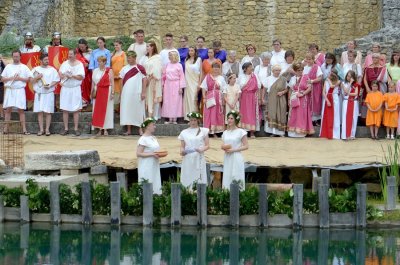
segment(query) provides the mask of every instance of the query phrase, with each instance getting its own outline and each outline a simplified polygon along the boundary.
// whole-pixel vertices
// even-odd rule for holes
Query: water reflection
[[[155,229],[130,226],[114,227],[106,226],[85,226],[64,224],[60,226],[43,224],[30,224],[6,223],[0,225],[0,264],[10,265],[17,264],[83,264],[87,265],[116,264],[164,264],[206,264],[210,265],[235,264],[296,264],[308,265],[315,264],[380,264],[384,265],[399,264],[399,254],[400,230],[329,230],[307,229],[295,231],[288,229],[270,229],[262,230],[254,228],[243,228],[239,230],[224,228],[211,228],[203,229],[191,228],[171,229],[167,228]]]

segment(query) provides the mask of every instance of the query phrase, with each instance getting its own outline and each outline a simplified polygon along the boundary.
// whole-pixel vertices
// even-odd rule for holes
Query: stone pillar
[[[116,265],[120,264],[120,244],[121,246],[120,239],[120,227],[113,226],[111,229],[110,257],[110,265],[116,264]]]
[[[143,225],[146,226],[151,226],[153,223],[153,184],[151,183],[143,183]]]
[[[181,223],[181,184],[179,183],[172,183],[171,186],[171,225],[174,226],[179,226]]]
[[[57,224],[61,223],[61,218],[60,203],[59,186],[59,182],[55,181],[51,181],[50,184],[50,208],[51,222]]]
[[[293,251],[292,249],[293,257],[293,265],[301,265],[303,264],[302,247],[302,240],[303,242],[302,235],[302,230],[294,230],[293,233]]]
[[[153,231],[152,229],[147,227],[143,227],[143,250],[143,264],[152,264],[153,248]]]
[[[267,242],[267,235],[265,231],[261,230],[258,234],[258,242],[257,259],[256,258],[257,262],[256,264],[267,264],[268,251],[266,250],[268,249]]]
[[[319,202],[319,227],[322,228],[329,228],[329,209],[328,190],[328,185],[324,184],[319,184],[318,192]]]
[[[386,210],[395,210],[396,208],[396,204],[398,196],[398,189],[397,185],[396,178],[395,176],[387,176],[387,195]]]
[[[111,182],[110,190],[111,200],[111,225],[119,225],[121,222],[121,193],[120,184],[117,180],[117,182]]]
[[[85,224],[92,224],[93,220],[92,207],[91,190],[90,183],[88,182],[83,182],[81,183],[82,187],[82,223]]]
[[[2,195],[0,195],[0,223],[4,222],[5,218],[4,200],[4,196]]]
[[[51,232],[51,237],[50,254],[50,258],[51,264],[55,264],[56,265],[60,264],[60,258],[59,260],[60,252],[60,242],[61,230],[59,225],[52,225]]]
[[[318,242],[318,264],[328,264],[328,258],[329,240],[329,230],[327,229],[319,229]]]
[[[239,198],[239,191],[240,193],[239,185],[235,183],[231,183],[233,184],[230,184],[230,225],[233,226],[238,227],[239,225],[239,209],[240,205]]]
[[[356,219],[356,226],[358,227],[365,228],[366,226],[366,205],[367,189],[367,185],[365,184],[357,184],[357,200]]]
[[[294,196],[293,201],[293,227],[295,228],[302,227],[303,225],[303,184],[294,184],[293,187]]]
[[[322,183],[321,184],[329,185],[328,186],[329,189],[330,185],[330,169],[322,169],[321,172],[321,179]]]
[[[268,225],[268,207],[267,184],[260,184],[258,185],[259,189],[259,226],[262,227],[267,227]]]
[[[206,167],[207,181],[208,184],[211,184],[212,180],[211,169],[211,167],[209,163],[206,163]]]
[[[121,188],[123,188],[125,192],[126,191],[128,190],[128,185],[126,176],[125,172],[117,172],[116,175],[117,176],[117,180],[120,184]]]
[[[21,222],[30,222],[30,216],[29,201],[28,196],[24,195],[21,195],[20,198],[20,218]]]
[[[229,234],[229,239],[230,237],[229,244],[229,264],[231,265],[235,265],[239,264],[239,250],[240,246],[239,241],[239,231],[237,230],[232,230]],[[232,183],[231,185],[231,190],[232,188]]]
[[[205,184],[197,184],[197,209],[198,225],[203,226],[207,226],[207,200],[206,191],[207,185]]]

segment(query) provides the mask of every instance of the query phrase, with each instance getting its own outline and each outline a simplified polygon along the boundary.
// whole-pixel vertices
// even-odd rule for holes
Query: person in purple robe
[[[198,36],[196,40],[196,45],[198,56],[199,57],[204,61],[206,59],[208,59],[208,48],[206,48],[204,44],[205,42],[205,38],[202,36]]]
[[[220,60],[223,64],[226,60],[227,54],[226,50],[223,50],[222,47],[221,41],[217,40],[214,40],[212,44],[214,50],[215,56],[215,58]]]
[[[178,48],[178,50],[180,58],[180,62],[183,68],[183,72],[185,72],[185,61],[188,54],[189,49],[188,42],[188,36],[186,35],[182,35],[180,38],[180,48]]]

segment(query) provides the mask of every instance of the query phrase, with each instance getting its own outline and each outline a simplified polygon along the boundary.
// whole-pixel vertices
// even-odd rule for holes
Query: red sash
[[[251,75],[251,76],[245,86],[243,87],[242,92],[247,93],[253,93],[258,90],[258,86],[256,77],[253,72]]]
[[[326,100],[325,103],[323,117],[323,122],[321,126],[321,131],[320,136],[321,138],[325,138],[332,139],[333,137],[334,114],[334,110],[333,93],[334,87],[330,87],[328,91],[327,96],[327,97],[331,104],[331,106],[328,106]]]
[[[357,96],[349,96],[347,102],[346,124],[346,138],[349,138],[351,135],[352,128],[353,124],[354,108],[355,101],[357,98]],[[359,87],[360,86],[356,83],[354,83],[351,87],[349,94],[350,93],[354,93],[355,91],[355,87]]]
[[[123,79],[123,85],[131,78],[135,76],[139,71],[144,75],[146,75],[146,73],[145,68],[141,65],[137,64],[139,65],[137,65],[128,71],[125,75]]]
[[[97,85],[96,99],[94,109],[93,108],[92,125],[95,127],[99,128],[103,128],[105,120],[108,102],[109,95],[110,81],[109,74],[110,68],[107,67],[101,79]]]
[[[79,51],[79,49],[77,49],[76,52],[76,59],[80,61],[84,66],[85,72],[85,77],[82,82],[81,84],[81,88],[82,98],[86,103],[89,103],[90,101],[91,86],[92,78],[91,71],[89,71],[88,66],[86,66],[84,65],[89,64],[89,62]]]

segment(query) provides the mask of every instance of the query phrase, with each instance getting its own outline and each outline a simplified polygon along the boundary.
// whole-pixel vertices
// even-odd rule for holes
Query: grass
[[[400,221],[400,210],[396,210],[392,211],[383,211],[383,215],[379,217],[376,217],[375,221],[396,221],[396,222]]]

